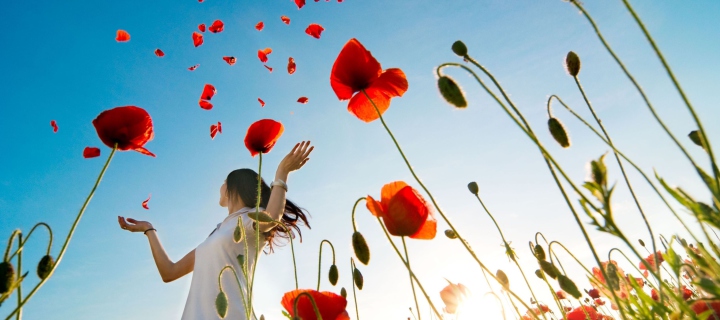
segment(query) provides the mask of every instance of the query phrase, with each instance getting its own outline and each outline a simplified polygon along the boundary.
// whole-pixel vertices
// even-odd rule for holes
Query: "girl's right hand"
[[[153,227],[151,223],[146,221],[139,221],[132,218],[127,218],[127,223],[124,217],[118,216],[118,220],[119,224],[122,229],[127,230],[131,232],[144,232],[149,229]]]

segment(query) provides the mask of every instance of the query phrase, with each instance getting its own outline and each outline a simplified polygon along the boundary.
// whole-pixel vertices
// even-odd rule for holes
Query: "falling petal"
[[[282,15],[284,16],[281,16],[281,20],[286,24],[289,25],[290,23],[290,18],[286,16]]]
[[[198,28],[201,32],[205,32],[206,30],[206,25],[203,23],[199,25]]]
[[[219,131],[218,125],[214,124],[213,123],[210,127],[210,133],[211,139],[215,140],[214,139],[215,137]]]
[[[306,28],[305,33],[317,39],[319,39],[324,28],[320,25],[315,23],[312,23]]]
[[[203,44],[203,35],[197,32],[193,32],[193,38],[194,46],[197,47]]]
[[[149,208],[148,203],[151,197],[151,194],[149,194],[148,198],[142,202],[142,206],[144,209],[149,210]]]
[[[266,63],[268,60],[267,54],[268,55],[272,53],[272,49],[270,48],[266,48],[264,49],[258,50],[258,57],[262,63]]]
[[[300,9],[304,6],[306,1],[304,0],[294,0],[295,4],[297,5],[298,9]]]
[[[155,55],[159,57],[163,57],[165,55],[164,52],[160,49],[156,49],[155,51]]]
[[[255,28],[259,31],[261,31],[264,27],[264,23],[261,21],[259,22],[255,25]]]
[[[224,60],[230,65],[234,65],[236,62],[236,58],[232,56],[224,56],[223,59]]]
[[[273,68],[266,65],[264,65],[265,68],[269,70],[270,74],[271,72],[272,74]]]
[[[222,126],[221,122],[218,121],[217,128],[218,126],[218,132],[221,133],[222,133]]]
[[[212,32],[213,33],[218,33],[223,31],[224,29],[224,23],[220,20],[215,20],[212,24],[212,25],[208,27],[208,31]]]
[[[294,58],[290,57],[289,60],[287,69],[289,74],[293,74],[296,70],[296,64]]]
[[[310,100],[306,97],[300,97],[297,101],[297,102],[303,104],[305,104]]]
[[[117,30],[116,39],[117,42],[126,42],[130,40],[130,36],[129,33],[124,30]]]
[[[53,131],[55,134],[58,130],[59,129],[57,124],[55,120],[51,120],[50,124],[53,129]]]
[[[85,147],[85,149],[83,151],[83,157],[86,158],[92,158],[100,156],[101,151],[100,150],[99,148],[95,147]]]
[[[188,70],[193,71],[197,69],[198,66],[199,68],[199,64],[196,64],[196,65],[189,67]]]
[[[264,107],[265,105],[265,103],[262,99],[258,98],[259,104],[260,102],[261,107]]]
[[[207,110],[211,110],[213,107],[212,103],[208,102],[210,101],[203,100],[199,100],[199,104],[201,108]]]
[[[217,92],[214,86],[210,84],[206,84],[201,95],[200,99],[207,100],[211,100],[212,98],[216,93]]]

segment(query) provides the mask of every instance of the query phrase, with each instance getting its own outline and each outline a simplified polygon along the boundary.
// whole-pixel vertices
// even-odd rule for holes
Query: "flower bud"
[[[688,136],[693,143],[699,146],[704,148],[703,146],[702,137],[701,133],[697,130],[696,130],[689,132]]]
[[[236,257],[241,268],[243,268],[243,267],[245,263],[245,259],[244,255],[240,254]]]
[[[578,55],[572,51],[570,51],[567,55],[565,61],[565,67],[567,71],[571,76],[576,77],[579,73],[581,65],[581,63]]]
[[[260,318],[258,319],[261,320],[265,320],[264,314],[261,314]]]
[[[452,230],[450,229],[448,229],[444,231],[445,235],[450,239],[456,239],[458,238],[456,233]]]
[[[358,260],[362,263],[366,265],[369,263],[370,257],[370,253],[369,248],[365,239],[360,232],[355,231],[352,236],[352,243],[355,254]]]
[[[347,298],[347,292],[345,288],[343,287],[342,286],[340,293],[340,294],[343,298]]]
[[[543,278],[543,274],[542,270],[538,269],[535,271],[535,275],[541,280],[545,278]]]
[[[238,243],[243,240],[242,233],[242,229],[241,231],[240,226],[236,226],[236,227],[233,234],[233,239],[235,243]]]
[[[9,261],[5,261],[0,264],[0,294],[7,293],[11,288],[15,277],[15,273],[13,265]]]
[[[539,263],[542,270],[545,274],[553,279],[557,279],[559,273],[557,269],[553,264],[549,262],[544,260],[540,260]]]
[[[473,181],[468,184],[468,188],[471,193],[475,195],[478,195],[479,191],[479,188],[476,182]]]
[[[542,246],[538,244],[534,246],[534,253],[535,257],[539,260],[545,260],[546,258],[545,252]]]
[[[359,290],[362,290],[364,282],[363,276],[359,270],[360,269],[355,268],[353,272],[353,279],[356,286]]]
[[[564,275],[560,274],[559,276],[558,274],[558,283],[561,289],[566,292],[573,296],[575,299],[579,299],[582,296],[579,290],[575,284],[571,279]]]
[[[217,313],[220,318],[224,318],[227,314],[228,306],[228,301],[226,296],[224,292],[220,291],[215,301],[215,305]]]
[[[607,284],[611,289],[616,291],[620,289],[620,279],[619,279],[617,266],[613,263],[609,263],[606,268],[607,278]]]
[[[47,255],[43,256],[38,264],[37,269],[37,273],[40,279],[44,279],[49,275],[55,264],[55,262],[52,256],[50,255]]]
[[[269,223],[276,222],[267,212],[263,211],[259,212],[251,212],[247,214],[248,217],[256,221],[264,223]]]
[[[457,108],[463,108],[467,107],[467,102],[465,98],[462,90],[456,83],[453,79],[447,76],[441,76],[438,80],[438,87],[441,94],[446,101]]]
[[[467,54],[467,48],[465,44],[462,41],[458,40],[459,41],[455,41],[452,46],[452,51],[457,55],[461,57],[465,57]]]
[[[506,274],[501,270],[497,270],[496,274],[496,278],[497,278],[499,282],[503,287],[506,291],[509,291],[509,280]]]
[[[642,239],[638,239],[638,241],[642,247],[645,247],[645,244],[643,240]]]
[[[567,149],[570,145],[570,140],[568,135],[564,127],[560,121],[556,118],[553,117],[548,120],[548,127],[550,132],[552,136],[558,143],[562,147]]]
[[[329,275],[328,275],[330,283],[334,286],[337,284],[339,276],[339,274],[337,266],[334,264],[330,267],[329,271]]]

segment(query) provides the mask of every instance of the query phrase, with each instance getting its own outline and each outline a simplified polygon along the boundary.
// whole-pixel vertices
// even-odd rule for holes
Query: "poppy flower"
[[[230,65],[234,65],[236,62],[236,58],[232,56],[224,56],[223,59],[226,62]]]
[[[698,315],[711,310],[713,311],[708,319],[709,320],[720,319],[720,300],[714,300],[708,301],[700,300],[695,302],[691,305],[691,309]]]
[[[683,284],[681,291],[682,289],[682,295],[684,300],[689,300],[692,296],[693,295],[693,291],[689,289],[684,285]]]
[[[437,223],[432,210],[420,194],[414,189],[402,181],[397,181],[386,184],[382,187],[381,194],[381,201],[376,201],[368,194],[366,204],[369,211],[376,217],[381,217],[389,233],[396,236],[408,236],[415,239],[432,239],[436,236]]]
[[[188,70],[193,71],[197,69],[198,66],[199,68],[199,64],[196,64],[196,65],[189,67]]]
[[[208,31],[212,32],[213,33],[218,33],[223,31],[224,29],[224,23],[220,20],[216,20],[208,27]]]
[[[193,32],[192,38],[193,37],[194,46],[197,47],[203,44],[203,35],[197,32]]]
[[[205,32],[206,30],[206,25],[203,23],[202,23],[198,25],[198,29],[202,32]]]
[[[259,22],[255,25],[255,28],[259,31],[261,31],[264,27],[264,23],[261,21]]]
[[[564,291],[560,290],[556,292],[556,294],[557,298],[561,300],[563,299],[567,299],[566,293]]]
[[[445,304],[445,312],[452,314],[456,313],[459,306],[463,305],[464,302],[467,301],[470,296],[470,292],[468,288],[462,284],[458,283],[458,284],[449,283],[444,289],[440,291],[440,296]]]
[[[307,103],[309,99],[306,97],[301,97],[296,101],[299,103],[305,104]]]
[[[92,122],[97,132],[99,137],[104,144],[112,148],[117,144],[117,149],[122,151],[133,150],[149,156],[156,157],[153,153],[144,148],[144,145],[154,137],[152,121],[151,117],[144,109],[134,106],[123,106],[104,111],[97,116]]]
[[[265,105],[265,103],[262,99],[258,98],[258,102],[260,103],[261,107],[264,107]]]
[[[214,95],[215,95],[216,91],[215,87],[214,86],[210,84],[206,84],[201,95],[200,99],[207,100],[211,100]]]
[[[601,320],[604,318],[603,315],[598,313],[595,309],[589,306],[580,306],[571,311],[566,314],[567,320]]]
[[[268,66],[269,65],[264,65],[265,68],[269,70],[270,74],[271,72],[272,74],[273,68]]]
[[[148,204],[151,197],[151,194],[150,194],[147,199],[142,202],[142,206],[144,209],[149,210],[149,208]]]
[[[294,58],[290,57],[289,58],[288,65],[287,69],[289,74],[293,74],[296,70],[296,64]]]
[[[215,139],[214,138],[218,133],[222,133],[222,127],[221,122],[216,123],[218,124],[214,124],[210,126],[210,133],[211,139]]]
[[[286,16],[282,15],[284,16],[281,16],[281,18],[282,22],[283,22],[288,25],[290,24],[290,18]]]
[[[656,252],[655,254],[656,255],[651,254],[644,259],[648,264],[653,272],[654,271],[658,268],[655,264],[655,256],[657,257],[658,264],[660,264],[664,262],[664,260],[660,251]],[[642,270],[647,270],[645,263],[641,262],[639,264],[639,269]]]
[[[588,294],[591,298],[596,299],[600,298],[600,294],[598,290],[596,289],[592,289],[588,291]]]
[[[54,134],[55,133],[57,132],[59,128],[55,120],[51,120],[50,124],[53,129]]]
[[[207,110],[211,110],[213,108],[213,104],[208,101],[204,100],[199,100],[199,106],[203,109]]]
[[[594,303],[598,306],[602,306],[605,305],[605,301],[602,301],[604,300],[597,298],[599,299],[594,299]]]
[[[266,63],[268,60],[267,54],[268,55],[272,53],[272,49],[270,48],[266,48],[264,49],[258,50],[258,57],[262,63]]]
[[[383,71],[380,64],[358,40],[353,38],[346,43],[334,63],[331,74],[330,81],[333,90],[341,101],[350,99],[347,110],[363,121],[370,122],[379,118],[378,113],[365,95],[360,91],[364,90],[382,115],[389,108],[391,98],[401,96],[408,90],[408,83],[402,70],[395,68],[388,69]]]
[[[253,123],[248,129],[244,142],[253,157],[260,153],[268,153],[273,147],[284,131],[283,125],[279,122],[269,119],[263,119]]]
[[[652,288],[651,291],[651,298],[656,301],[660,300],[659,299],[659,296],[657,290],[654,288]]]
[[[94,158],[100,156],[101,152],[101,151],[99,148],[95,147],[85,147],[83,151],[83,157],[86,158]]]
[[[163,51],[162,50],[158,48],[159,49],[156,49],[154,53],[155,53],[155,55],[159,57],[163,57],[165,55]]]
[[[305,5],[306,1],[304,0],[294,0],[295,4],[297,5],[298,9],[300,9]]]
[[[322,31],[326,30],[320,25],[315,23],[312,23],[306,28],[305,33],[317,39],[319,39],[321,35]]]
[[[126,42],[130,40],[130,36],[129,33],[124,30],[117,30],[116,37],[116,41],[119,42]]]
[[[321,292],[310,289],[299,289],[285,293],[281,299],[281,303],[285,310],[290,316],[305,320],[317,320],[311,299],[304,295],[300,296],[300,294],[305,293],[309,294],[315,303],[323,320],[350,320],[349,316],[346,310],[347,300],[343,297],[334,293],[326,291]],[[298,299],[297,315],[294,309],[296,299]]]

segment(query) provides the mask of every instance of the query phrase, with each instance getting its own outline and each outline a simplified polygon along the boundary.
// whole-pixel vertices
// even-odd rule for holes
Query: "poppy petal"
[[[369,194],[366,198],[366,206],[369,211],[374,215],[372,216],[381,217],[382,217],[384,212],[382,206],[380,202],[376,201]]]
[[[188,70],[193,71],[197,69],[198,66],[199,68],[199,64],[196,64],[196,65],[189,67]]]
[[[218,132],[221,133],[222,133],[222,125],[220,121],[219,120],[217,124]]]
[[[264,65],[265,68],[269,70],[270,74],[271,72],[272,74],[273,68],[268,66],[269,65]]]
[[[219,132],[218,127],[216,124],[212,124],[210,127],[210,133],[211,139],[214,139],[218,132]]]
[[[100,156],[101,152],[101,151],[99,148],[95,147],[85,147],[83,151],[83,157],[86,158],[92,158]]]
[[[304,0],[294,0],[295,4],[297,5],[298,9],[300,9],[304,6],[306,1]]]
[[[231,56],[224,56],[223,59],[225,61],[230,65],[234,65],[236,62],[236,58]]]
[[[151,197],[151,194],[150,194],[147,199],[142,202],[142,206],[144,209],[149,210],[149,208],[148,204]]]
[[[281,300],[281,304],[291,316],[295,316],[301,319],[308,320],[316,320],[317,319],[312,303],[308,297],[304,295],[300,296],[300,294],[305,293],[309,294],[315,302],[322,319],[339,320],[349,319],[346,312],[347,300],[338,294],[326,291],[320,292],[309,289],[297,289],[284,294]],[[296,298],[298,301],[297,315],[295,313],[294,307]]]
[[[126,42],[130,40],[130,36],[129,33],[124,30],[117,30],[116,37],[116,41],[119,42]]]
[[[252,124],[248,129],[244,142],[253,157],[259,153],[268,153],[273,147],[284,131],[284,127],[281,123],[271,119],[262,119]]]
[[[255,28],[259,31],[263,30],[264,26],[264,23],[261,21],[259,22],[255,25]]]
[[[272,53],[272,49],[270,48],[266,48],[264,49],[258,50],[258,57],[262,63],[266,63],[268,60],[267,54],[268,55]]]
[[[417,239],[430,240],[435,238],[437,231],[437,221],[432,214],[432,210],[431,209],[427,219],[418,232],[410,236],[410,238]]]
[[[367,89],[366,91],[372,100],[372,102],[361,92],[354,95],[348,105],[348,111],[361,120],[368,123],[373,121],[379,118],[378,113],[382,114],[389,108],[390,102],[390,98],[382,91],[375,89]],[[376,106],[378,110],[377,112],[374,106]]]
[[[213,33],[218,33],[223,31],[224,29],[224,23],[220,20],[216,20],[208,27],[208,31],[212,32]]]
[[[211,100],[214,95],[216,94],[216,90],[214,86],[210,84],[206,84],[201,95],[200,99],[207,100]]]
[[[381,75],[382,71],[380,64],[371,54],[357,39],[353,38],[348,41],[343,47],[333,65],[330,79],[331,85],[339,100],[345,100],[350,99],[354,93],[362,89],[366,88]]]
[[[212,103],[208,102],[210,101],[203,100],[199,100],[199,104],[201,108],[207,110],[211,110],[213,107]]]
[[[264,107],[265,105],[265,103],[262,99],[258,98],[258,102],[260,103],[261,107]]]
[[[296,70],[296,64],[294,58],[290,57],[289,58],[288,65],[287,69],[289,74],[293,74]]]
[[[382,207],[386,210],[391,199],[402,189],[409,185],[403,181],[395,181],[384,185],[381,190],[381,201]]]
[[[204,40],[203,39],[203,35],[197,32],[193,32],[192,38],[193,37],[194,46],[197,47],[203,44]]]
[[[50,124],[53,129],[53,131],[55,134],[58,130],[59,129],[57,124],[55,120],[51,120]]]
[[[305,33],[317,39],[319,39],[321,35],[322,31],[326,30],[320,25],[315,23],[312,23],[306,28]]]
[[[310,100],[306,97],[301,97],[296,101],[299,103],[305,104]]]
[[[383,92],[390,97],[399,97],[403,95],[408,89],[408,82],[404,73],[401,69],[395,68],[391,68],[382,72],[379,78],[371,84],[369,89],[377,89]]]
[[[137,147],[133,149],[131,149],[138,152],[142,154],[154,157],[156,157],[155,154],[154,154],[145,148],[143,147]]]
[[[162,50],[158,48],[158,49],[155,50],[155,55],[159,57],[163,57],[165,55],[163,51]]]
[[[389,201],[383,220],[390,234],[397,236],[412,236],[420,231],[428,218],[429,212],[427,205],[417,192],[411,186],[406,186],[397,192]]]
[[[206,26],[203,22],[202,24],[199,24],[198,27],[199,31],[204,32],[206,31]]]
[[[283,22],[288,25],[290,24],[290,18],[286,16],[282,15],[284,16],[281,16],[281,18],[282,22]]]

